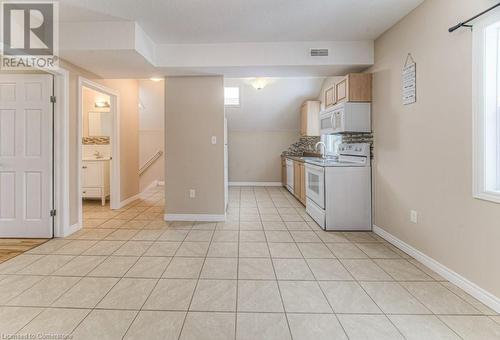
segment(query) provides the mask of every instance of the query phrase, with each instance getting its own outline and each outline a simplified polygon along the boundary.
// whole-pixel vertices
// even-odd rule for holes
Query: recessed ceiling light
[[[267,84],[268,82],[266,78],[263,78],[259,77],[254,79],[251,81],[251,84],[255,89],[260,90],[264,88]]]

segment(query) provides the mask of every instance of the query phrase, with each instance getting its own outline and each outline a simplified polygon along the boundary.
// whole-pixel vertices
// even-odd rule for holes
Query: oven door
[[[318,206],[322,209],[325,209],[325,179],[324,168],[319,166],[315,166],[310,164],[306,164],[306,174],[305,178],[306,182],[306,196]]]

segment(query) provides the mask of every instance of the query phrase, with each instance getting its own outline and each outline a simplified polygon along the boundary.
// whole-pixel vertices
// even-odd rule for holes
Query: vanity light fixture
[[[266,78],[263,78],[259,77],[257,78],[256,78],[251,81],[251,85],[257,90],[260,90],[264,88],[267,84],[268,83]]]
[[[110,108],[110,103],[107,101],[96,101],[95,104],[95,108]]]

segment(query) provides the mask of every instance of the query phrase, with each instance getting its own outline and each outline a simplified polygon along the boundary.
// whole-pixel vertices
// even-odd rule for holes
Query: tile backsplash
[[[108,136],[89,136],[87,137],[83,137],[82,140],[82,144],[87,145],[109,145],[110,143],[110,137]]]
[[[315,144],[321,140],[321,137],[311,136],[313,137],[301,137],[297,142],[293,144],[285,151],[283,151],[282,155],[287,156],[302,156],[304,152],[315,152]],[[341,143],[370,143],[372,151],[372,159],[373,157],[373,133],[346,133],[341,135]]]
[[[310,136],[306,136],[304,137],[300,137],[299,141],[298,141],[290,146],[286,151],[283,151],[282,155],[287,156],[302,156],[304,152],[315,152],[314,148],[316,143],[320,141],[320,137],[314,137],[316,136],[308,137]]]

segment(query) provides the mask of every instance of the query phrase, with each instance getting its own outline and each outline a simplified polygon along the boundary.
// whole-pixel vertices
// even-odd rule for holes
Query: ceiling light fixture
[[[163,78],[157,77],[151,77],[150,80],[155,82],[159,82],[159,81],[163,80]]]
[[[110,106],[109,102],[105,101],[96,101],[95,104],[95,108],[110,108]]]
[[[260,90],[264,88],[268,83],[267,79],[259,77],[254,79],[251,82],[251,84],[255,89]]]

